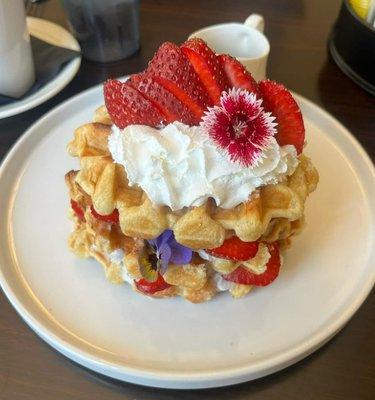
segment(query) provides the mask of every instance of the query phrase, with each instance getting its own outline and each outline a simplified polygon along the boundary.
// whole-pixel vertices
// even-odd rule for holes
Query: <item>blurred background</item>
[[[250,14],[254,12],[264,15],[265,21],[265,34],[272,45],[268,65],[268,77],[282,82],[288,87],[320,105],[335,116],[340,116],[341,122],[354,132],[359,140],[368,133],[369,128],[361,123],[361,112],[374,112],[374,98],[346,77],[333,61],[327,50],[327,40],[340,10],[341,0],[221,0],[141,0],[140,5],[140,50],[125,60],[110,64],[100,64],[83,60],[78,74],[65,89],[46,103],[23,114],[24,118],[16,123],[26,128],[36,114],[41,115],[65,99],[110,77],[116,77],[137,72],[145,68],[149,59],[163,41],[183,42],[190,33],[204,26],[218,23],[235,21],[242,22]],[[46,0],[28,7],[28,14],[55,22],[68,28],[66,12],[60,0]],[[0,157],[4,154],[7,146],[1,144],[9,139],[6,133],[0,136]],[[371,129],[375,132],[375,117]],[[3,123],[9,119],[0,121],[0,130]],[[370,140],[374,146],[375,135]]]

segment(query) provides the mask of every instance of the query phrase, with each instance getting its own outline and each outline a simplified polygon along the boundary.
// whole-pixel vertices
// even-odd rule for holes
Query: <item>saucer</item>
[[[35,92],[25,97],[18,101],[13,102],[0,107],[0,119],[16,115],[33,108],[37,106],[51,98],[61,91],[75,76],[80,66],[81,61],[81,57],[77,57],[67,63],[55,77],[45,85]],[[54,23],[43,19],[32,17],[27,17],[27,23],[30,35],[54,45],[80,51],[80,47],[76,39],[64,28]]]

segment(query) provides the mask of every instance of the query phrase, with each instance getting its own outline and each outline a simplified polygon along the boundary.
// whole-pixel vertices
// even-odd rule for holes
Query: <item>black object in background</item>
[[[333,58],[342,71],[365,90],[375,95],[375,28],[359,17],[351,7],[348,0],[344,0],[340,12],[329,39],[329,49]]]

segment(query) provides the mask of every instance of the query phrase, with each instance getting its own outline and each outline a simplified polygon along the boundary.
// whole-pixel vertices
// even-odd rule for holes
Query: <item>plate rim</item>
[[[321,332],[317,332],[310,338],[282,353],[254,363],[250,365],[243,365],[211,371],[189,372],[177,372],[161,371],[154,368],[138,368],[114,362],[109,363],[92,353],[65,341],[29,312],[29,307],[19,300],[3,274],[2,268],[0,264],[0,284],[6,296],[23,320],[45,341],[59,352],[76,362],[90,369],[102,374],[116,379],[148,386],[168,388],[187,388],[192,389],[224,386],[242,382],[264,376],[282,369],[302,359],[316,350],[332,338],[352,317],[366,299],[375,283],[375,268],[372,272],[372,276],[362,288],[354,294],[348,305],[337,318],[325,325]],[[40,125],[57,113],[64,109],[68,103],[79,101],[83,98],[91,96],[101,88],[101,83],[66,100],[52,109],[34,123],[16,142],[5,157],[0,166],[0,182],[1,182],[9,164],[27,139],[37,132]],[[359,157],[371,178],[375,185],[375,168],[369,156],[355,137],[335,118],[322,108],[302,96],[295,94],[298,101],[324,117],[328,121],[336,125],[342,136]],[[38,144],[48,133],[38,140]]]
[[[17,115],[34,108],[52,98],[67,86],[73,79],[77,73],[81,64],[82,56],[79,56],[69,61],[53,80],[49,82],[32,95],[29,96],[33,99],[22,104],[17,104],[20,102],[10,103],[14,107],[6,108],[6,106],[0,107],[0,119],[4,119],[12,116]],[[78,42],[70,32],[62,26],[46,19],[28,16],[27,19],[27,25],[30,21],[34,21],[34,23],[40,23],[51,26],[54,26],[54,29],[64,30],[65,32],[69,34],[72,45],[67,47],[80,51],[81,49]],[[50,89],[40,96],[34,97],[36,95],[43,89],[50,86],[52,87]],[[26,98],[23,100],[27,100],[27,96]]]

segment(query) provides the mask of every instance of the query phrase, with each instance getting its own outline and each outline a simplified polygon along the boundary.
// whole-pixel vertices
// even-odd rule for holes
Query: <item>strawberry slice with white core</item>
[[[122,129],[131,124],[140,124],[155,127],[165,122],[166,118],[155,106],[140,93],[126,82],[121,82],[117,80],[109,80],[104,83],[104,96],[105,102],[108,112],[116,126]]]
[[[222,54],[217,56],[224,70],[230,85],[233,87],[238,88],[245,89],[251,92],[258,94],[258,86],[255,80],[252,76],[240,62],[234,58],[226,54]]]
[[[174,121],[179,121],[189,125],[195,125],[199,124],[199,120],[190,109],[183,104],[180,100],[152,77],[144,73],[139,73],[131,76],[129,80],[131,85],[135,88],[147,99],[166,116],[166,122],[170,123]]]
[[[266,80],[259,82],[259,90],[263,99],[263,107],[275,117],[278,125],[275,137],[280,146],[287,145],[294,145],[298,154],[302,152],[305,139],[305,131],[302,114],[298,105],[290,92],[282,84],[269,80]]]
[[[221,93],[229,88],[228,82],[220,61],[215,54],[202,39],[194,38],[187,41],[181,45],[181,49],[188,58],[195,71],[201,80],[214,104],[219,104]]]
[[[259,242],[245,242],[240,239],[236,236],[232,236],[224,241],[220,247],[212,249],[207,249],[206,252],[216,257],[236,261],[246,261],[252,258],[257,254],[259,246]]]
[[[92,205],[91,204],[90,210],[92,215],[97,219],[101,221],[106,222],[111,224],[115,224],[119,223],[119,213],[117,209],[114,210],[111,214],[107,215],[103,215],[98,213]]]
[[[187,58],[178,46],[170,42],[166,42],[161,45],[151,61],[145,73],[153,78],[182,102],[187,107],[193,112],[196,118],[200,119],[207,107],[212,105],[212,102],[200,80]]]
[[[230,273],[222,276],[224,279],[238,284],[261,286],[266,286],[273,282],[277,277],[279,273],[281,262],[278,243],[276,242],[267,244],[267,246],[271,256],[267,263],[265,272],[261,274],[256,274],[252,272],[248,269],[244,267],[240,266]]]
[[[166,289],[172,286],[166,282],[165,281],[161,274],[159,272],[157,280],[154,282],[147,281],[147,280],[143,278],[137,281],[135,281],[135,284],[138,290],[143,293],[147,295],[151,295],[155,293]]]

